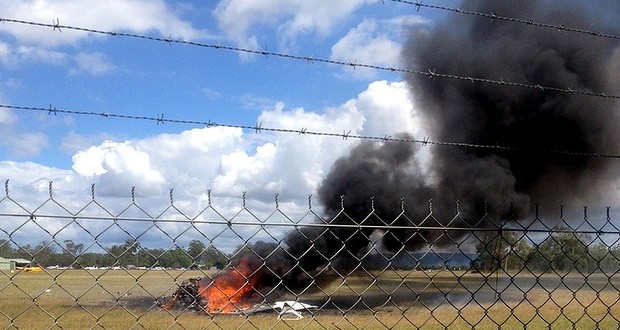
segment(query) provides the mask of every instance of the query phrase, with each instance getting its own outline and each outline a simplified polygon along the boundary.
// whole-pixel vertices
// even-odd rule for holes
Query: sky
[[[4,22],[0,26],[0,104],[15,106],[162,118],[164,122],[0,108],[0,179],[9,181],[9,197],[25,209],[32,210],[48,200],[50,181],[53,186],[53,197],[72,214],[89,204],[93,183],[97,200],[110,200],[104,207],[116,215],[131,203],[131,192],[155,216],[169,205],[169,190],[174,189],[174,205],[187,208],[180,213],[195,214],[206,207],[211,197],[223,213],[233,216],[242,206],[244,193],[248,205],[267,213],[274,208],[277,193],[279,206],[301,216],[308,211],[308,201],[335,160],[346,153],[356,141],[339,138],[167,122],[172,119],[272,128],[383,136],[405,131],[418,136],[421,132],[405,79],[397,73],[296,60],[179,44]],[[58,1],[1,1],[2,18],[196,42],[386,67],[400,67],[400,52],[410,26],[426,27],[444,14],[435,10],[415,10],[415,6],[371,0],[324,1],[312,2],[295,0],[277,1],[224,0],[218,2],[149,0],[92,2]],[[40,228],[33,226],[42,238],[58,232],[58,237],[77,239],[85,232],[73,222],[65,230],[62,223],[50,220]],[[28,236],[26,229],[4,229],[4,234],[17,241]],[[5,199],[0,205],[6,213],[17,207]],[[111,232],[109,242],[123,241]],[[50,213],[67,211],[51,208]]]
[[[352,139],[241,128],[257,127],[382,137],[405,131],[421,141],[431,134],[422,128],[412,89],[399,72],[251,54],[245,52],[48,27],[4,21],[0,25],[0,105],[163,119],[155,121],[48,111],[31,111],[0,107],[0,180],[9,182],[0,196],[0,213],[31,212],[36,209],[37,214],[127,217],[120,225],[107,222],[52,218],[7,222],[1,225],[0,239],[10,238],[14,243],[39,241],[43,239],[93,241],[86,246],[94,251],[132,237],[154,246],[182,245],[194,238],[230,249],[248,239],[276,239],[289,229],[283,225],[266,231],[254,226],[239,226],[236,231],[215,221],[283,223],[313,220],[322,208],[312,197],[336,160],[343,156],[359,141]],[[409,30],[423,31],[447,16],[446,11],[391,1],[369,0],[312,1],[292,0],[227,0],[215,1],[115,0],[92,2],[61,0],[0,0],[1,18],[90,29],[259,51],[390,68],[404,68],[402,52]],[[457,1],[439,0],[423,2],[432,5],[458,6]],[[159,222],[131,221],[138,218],[175,220]],[[234,127],[207,126],[207,121]],[[177,123],[173,120],[195,121],[201,124]],[[204,222],[195,226],[188,222],[188,218]],[[422,150],[420,162],[428,158]]]

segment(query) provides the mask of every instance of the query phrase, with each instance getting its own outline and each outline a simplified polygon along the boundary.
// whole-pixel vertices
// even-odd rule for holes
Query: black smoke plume
[[[477,201],[486,200],[493,206],[512,201],[520,212],[527,211],[529,202],[559,204],[582,202],[587,198],[598,199],[602,188],[607,188],[616,174],[609,170],[617,167],[617,161],[601,158],[552,153],[548,151],[560,151],[607,154],[616,154],[620,151],[618,103],[611,99],[527,88],[502,86],[452,79],[431,79],[413,75],[408,77],[409,85],[418,102],[418,109],[422,112],[426,128],[435,140],[487,145],[498,145],[540,152],[504,152],[490,150],[438,147],[433,150],[433,169],[438,179],[435,192],[452,200],[467,198]],[[413,31],[403,56],[411,67],[467,77],[485,78],[593,92],[618,93],[618,88],[612,84],[618,75],[619,51],[617,40],[522,24],[454,14],[443,23],[428,30]],[[605,19],[611,15],[599,12],[599,5],[618,13],[618,2],[603,1],[595,5],[585,1],[464,1],[462,9],[589,30],[618,33],[620,27]]]
[[[429,177],[424,177],[416,166],[413,147],[408,145],[363,143],[335,163],[320,189],[320,197],[329,214],[335,215],[343,207],[352,219],[362,219],[371,212],[380,216],[383,222],[404,225],[426,221],[430,210],[424,207],[424,200],[434,200],[433,218],[427,225],[476,226],[518,218],[529,211],[533,203],[557,205],[597,200],[616,191],[611,189],[619,161],[602,157],[579,156],[574,153],[619,154],[620,146],[618,103],[611,98],[585,96],[547,90],[480,83],[459,79],[433,78],[412,74],[407,79],[418,110],[422,115],[425,130],[434,141],[508,147],[514,149],[433,146]],[[437,25],[412,31],[403,55],[408,67],[421,71],[432,71],[465,77],[484,78],[594,92],[618,92],[620,49],[618,40],[455,13]],[[531,1],[463,1],[460,9],[572,27],[586,30],[618,32],[617,20],[585,2]],[[393,230],[383,238],[384,248],[395,252],[401,247],[414,248],[431,243],[439,245],[443,243],[430,233]],[[353,247],[353,252],[368,243],[367,233]],[[453,218],[455,211],[449,207],[458,201],[460,205],[458,222]],[[608,9],[620,9],[617,2],[601,2]],[[403,211],[407,218],[400,216],[399,198],[404,198]],[[454,241],[459,233],[450,233],[447,241]],[[346,196],[342,206],[339,196]],[[368,205],[373,196],[374,206]],[[370,224],[381,224],[371,219]]]

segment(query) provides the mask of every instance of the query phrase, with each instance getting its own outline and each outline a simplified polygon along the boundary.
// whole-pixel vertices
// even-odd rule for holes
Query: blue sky
[[[406,131],[416,135],[422,134],[404,78],[396,73],[301,61],[146,40],[5,22],[0,25],[0,103],[5,105],[142,116],[214,122],[235,125],[261,125],[272,128],[305,129],[323,132],[384,136]],[[133,186],[142,200],[162,198],[173,187],[177,193],[176,202],[191,213],[201,209],[207,201],[207,189],[212,189],[224,209],[238,204],[243,191],[258,209],[270,210],[275,193],[290,210],[303,213],[308,194],[313,194],[333,162],[347,151],[354,141],[331,138],[193,125],[66,114],[0,108],[0,179],[10,180],[11,196],[32,209],[47,198],[48,183],[53,180],[55,194],[71,210],[88,203],[90,184],[95,184],[99,198],[126,198]],[[217,2],[148,0],[91,2],[61,1],[0,1],[2,18],[141,35],[219,45],[387,67],[400,67],[400,50],[410,27],[425,28],[446,13],[430,9],[417,11],[414,6],[391,2],[357,0],[308,2],[295,0],[277,1],[225,0]],[[74,238],[84,233],[80,228],[61,229],[59,237]],[[157,210],[165,206],[165,202],[143,202]],[[112,209],[121,208],[122,201],[110,203]]]
[[[6,105],[151,117],[250,126],[260,123],[263,127],[388,137],[405,131],[420,139],[433,135],[421,126],[412,89],[399,73],[319,63],[179,44],[28,25],[5,21],[0,24],[0,104]],[[241,197],[245,191],[248,205],[259,215],[269,217],[270,223],[290,220],[272,216],[275,194],[279,194],[279,207],[295,221],[307,216],[308,195],[314,194],[333,163],[357,142],[350,139],[218,127],[91,116],[0,108],[0,181],[10,180],[10,197],[20,202],[19,206],[4,200],[0,205],[0,214],[35,209],[48,198],[49,181],[53,182],[55,199],[70,211],[101,216],[103,210],[91,205],[91,184],[95,184],[97,197],[112,214],[120,214],[131,202],[131,190],[134,186],[140,205],[156,216],[169,206],[169,190],[175,188],[175,204],[183,213],[162,213],[164,218],[184,220],[184,215],[207,221],[221,219],[217,213],[243,221],[256,219],[241,209]],[[0,18],[140,35],[310,57],[336,61],[408,69],[401,62],[401,49],[410,30],[430,28],[449,13],[445,11],[390,1],[368,0],[314,1],[290,0],[230,0],[214,1],[114,0],[94,2],[63,0],[0,0]],[[53,233],[59,243],[66,239],[90,239],[84,228],[92,233],[105,232],[100,238],[101,245],[124,242],[127,232],[153,242],[179,237],[179,243],[206,236],[176,223],[161,223],[161,229],[130,223],[106,232],[106,223],[78,225],[48,218],[43,225],[0,224],[0,240],[10,234],[13,241],[49,239]],[[243,242],[238,237],[270,238],[249,228],[230,233],[225,227],[222,235],[216,235],[229,249]],[[425,4],[458,7],[459,1],[429,0]],[[38,211],[54,214],[67,212],[47,203]],[[422,149],[416,159],[423,163],[428,160],[428,149]],[[142,217],[141,211],[130,208],[124,215]],[[211,197],[218,212],[207,206]],[[277,227],[271,235],[285,230]]]
[[[245,125],[256,124],[259,115],[282,103],[284,112],[299,108],[318,114],[355,98],[374,81],[401,82],[400,75],[316,63],[312,64],[279,58],[266,58],[239,53],[121,37],[114,37],[11,23],[4,23],[0,28],[0,100],[4,104],[111,113],[206,121]],[[64,1],[3,1],[3,17],[50,24],[56,19],[64,25],[224,45],[360,63],[399,67],[399,48],[405,38],[407,26],[429,24],[438,11],[426,10],[417,13],[414,7],[401,4],[354,0],[341,2],[337,7],[330,2],[307,4],[300,1],[222,1],[218,3],[147,1],[113,1],[97,5]],[[179,133],[193,127],[173,124],[159,125],[146,122],[69,115],[49,116],[45,114],[3,109],[3,134],[6,138],[0,146],[0,159],[22,162],[33,161],[42,165],[70,169],[73,165],[71,157],[79,151],[107,140],[120,141],[145,138],[163,133]],[[350,130],[356,127],[343,127],[338,130]]]

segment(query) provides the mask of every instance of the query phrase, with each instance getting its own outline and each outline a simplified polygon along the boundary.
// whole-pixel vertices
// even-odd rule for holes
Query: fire
[[[207,313],[232,313],[238,310],[249,308],[260,302],[261,297],[254,288],[257,283],[258,279],[252,268],[248,264],[248,260],[244,258],[237,265],[233,266],[220,274],[209,283],[205,284],[198,281],[197,286],[202,301],[207,302],[202,306]]]

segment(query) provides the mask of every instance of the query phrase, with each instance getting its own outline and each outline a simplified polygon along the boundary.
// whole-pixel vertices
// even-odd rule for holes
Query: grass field
[[[298,300],[320,306],[313,314],[305,313],[303,319],[292,321],[278,320],[276,313],[272,311],[247,315],[208,315],[190,311],[165,311],[156,306],[155,298],[173,293],[182,280],[205,275],[198,271],[149,271],[139,270],[125,271],[47,270],[42,273],[0,273],[0,328],[39,329],[57,328],[70,329],[203,329],[346,329],[365,328],[369,329],[456,328],[496,329],[500,327],[509,329],[520,328],[577,328],[584,329],[599,328],[618,329],[620,324],[620,281],[598,273],[585,278],[580,275],[546,275],[538,277],[528,274],[491,276],[487,278],[479,274],[443,271],[423,272],[387,272],[371,277],[366,273],[332,281],[318,292],[302,294]],[[281,299],[295,299],[287,295]]]

